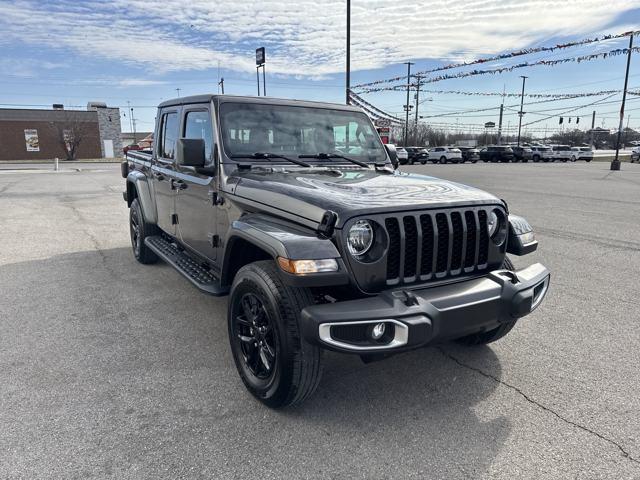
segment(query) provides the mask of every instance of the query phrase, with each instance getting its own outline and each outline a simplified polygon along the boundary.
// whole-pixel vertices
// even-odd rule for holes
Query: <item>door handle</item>
[[[186,189],[188,185],[181,180],[171,179],[170,182],[170,187],[171,189],[182,190]]]

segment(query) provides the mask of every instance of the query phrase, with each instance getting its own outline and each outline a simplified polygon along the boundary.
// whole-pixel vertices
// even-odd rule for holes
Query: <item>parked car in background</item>
[[[429,157],[428,152],[424,149],[420,147],[404,147],[408,154],[408,159],[407,164],[413,164],[418,162],[424,165],[427,161]]]
[[[399,163],[399,164],[404,165],[408,163],[408,152],[405,148],[398,146],[396,148],[397,156]]]
[[[533,152],[531,148],[526,146],[511,146],[514,156],[514,161],[518,161],[527,162],[533,158]]]
[[[594,155],[592,149],[589,147],[571,147],[571,161],[583,160],[589,162],[592,160]]]
[[[480,158],[479,152],[480,152],[478,148],[473,147],[461,146],[456,147],[461,151],[462,157],[462,163],[468,161],[472,163],[476,163]]]
[[[532,151],[532,161],[537,162],[543,161],[544,162],[549,162],[553,157],[553,152],[551,148],[546,146],[538,145],[532,145],[530,147]]]
[[[640,147],[636,147],[632,149],[631,157],[630,159],[631,163],[634,163],[639,162],[640,164]]]
[[[457,163],[462,162],[462,153],[460,149],[456,147],[444,146],[446,147],[435,147],[429,150],[429,160],[434,163],[438,162],[439,163],[443,164],[451,162],[452,163]]]
[[[554,161],[558,160],[564,162],[571,160],[572,156],[572,151],[570,146],[566,145],[552,145],[553,159]]]
[[[491,145],[484,148],[480,150],[480,159],[486,162],[501,162],[505,163],[514,160],[514,155],[512,149],[508,146],[503,146]]]

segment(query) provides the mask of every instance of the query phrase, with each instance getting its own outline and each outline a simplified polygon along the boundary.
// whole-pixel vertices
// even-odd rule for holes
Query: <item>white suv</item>
[[[456,147],[436,147],[429,150],[429,160],[434,163],[438,162],[444,164],[449,162],[456,163],[462,162],[462,153],[460,149]]]
[[[404,147],[396,146],[396,151],[398,160],[401,165],[404,165],[408,163],[408,154],[407,149],[406,151]]]
[[[541,161],[548,162],[553,159],[554,154],[550,147],[544,146],[532,145],[530,147],[532,151],[532,160],[535,162],[539,162]]]
[[[559,160],[563,162],[566,162],[572,159],[573,153],[570,146],[566,145],[555,145],[552,147],[553,155],[553,160]]]
[[[571,147],[571,161],[574,162],[577,160],[583,160],[589,162],[592,160],[594,155],[592,149],[589,147]]]

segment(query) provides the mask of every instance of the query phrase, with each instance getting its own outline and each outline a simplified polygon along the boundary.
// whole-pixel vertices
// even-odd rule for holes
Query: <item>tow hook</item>
[[[393,297],[398,298],[408,307],[419,304],[417,297],[411,292],[406,290],[397,291],[393,292]]]
[[[515,284],[519,283],[519,279],[516,273],[512,271],[506,270],[502,272],[499,273],[509,278],[511,283]]]

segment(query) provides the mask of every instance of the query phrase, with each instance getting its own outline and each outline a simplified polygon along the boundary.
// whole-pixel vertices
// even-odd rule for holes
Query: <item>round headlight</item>
[[[371,248],[373,241],[373,229],[370,223],[366,220],[358,220],[350,229],[347,236],[347,244],[350,253],[355,256],[360,256],[367,252]]]
[[[495,234],[498,228],[499,224],[499,220],[497,214],[492,210],[489,215],[487,223],[488,234],[491,238]]]

